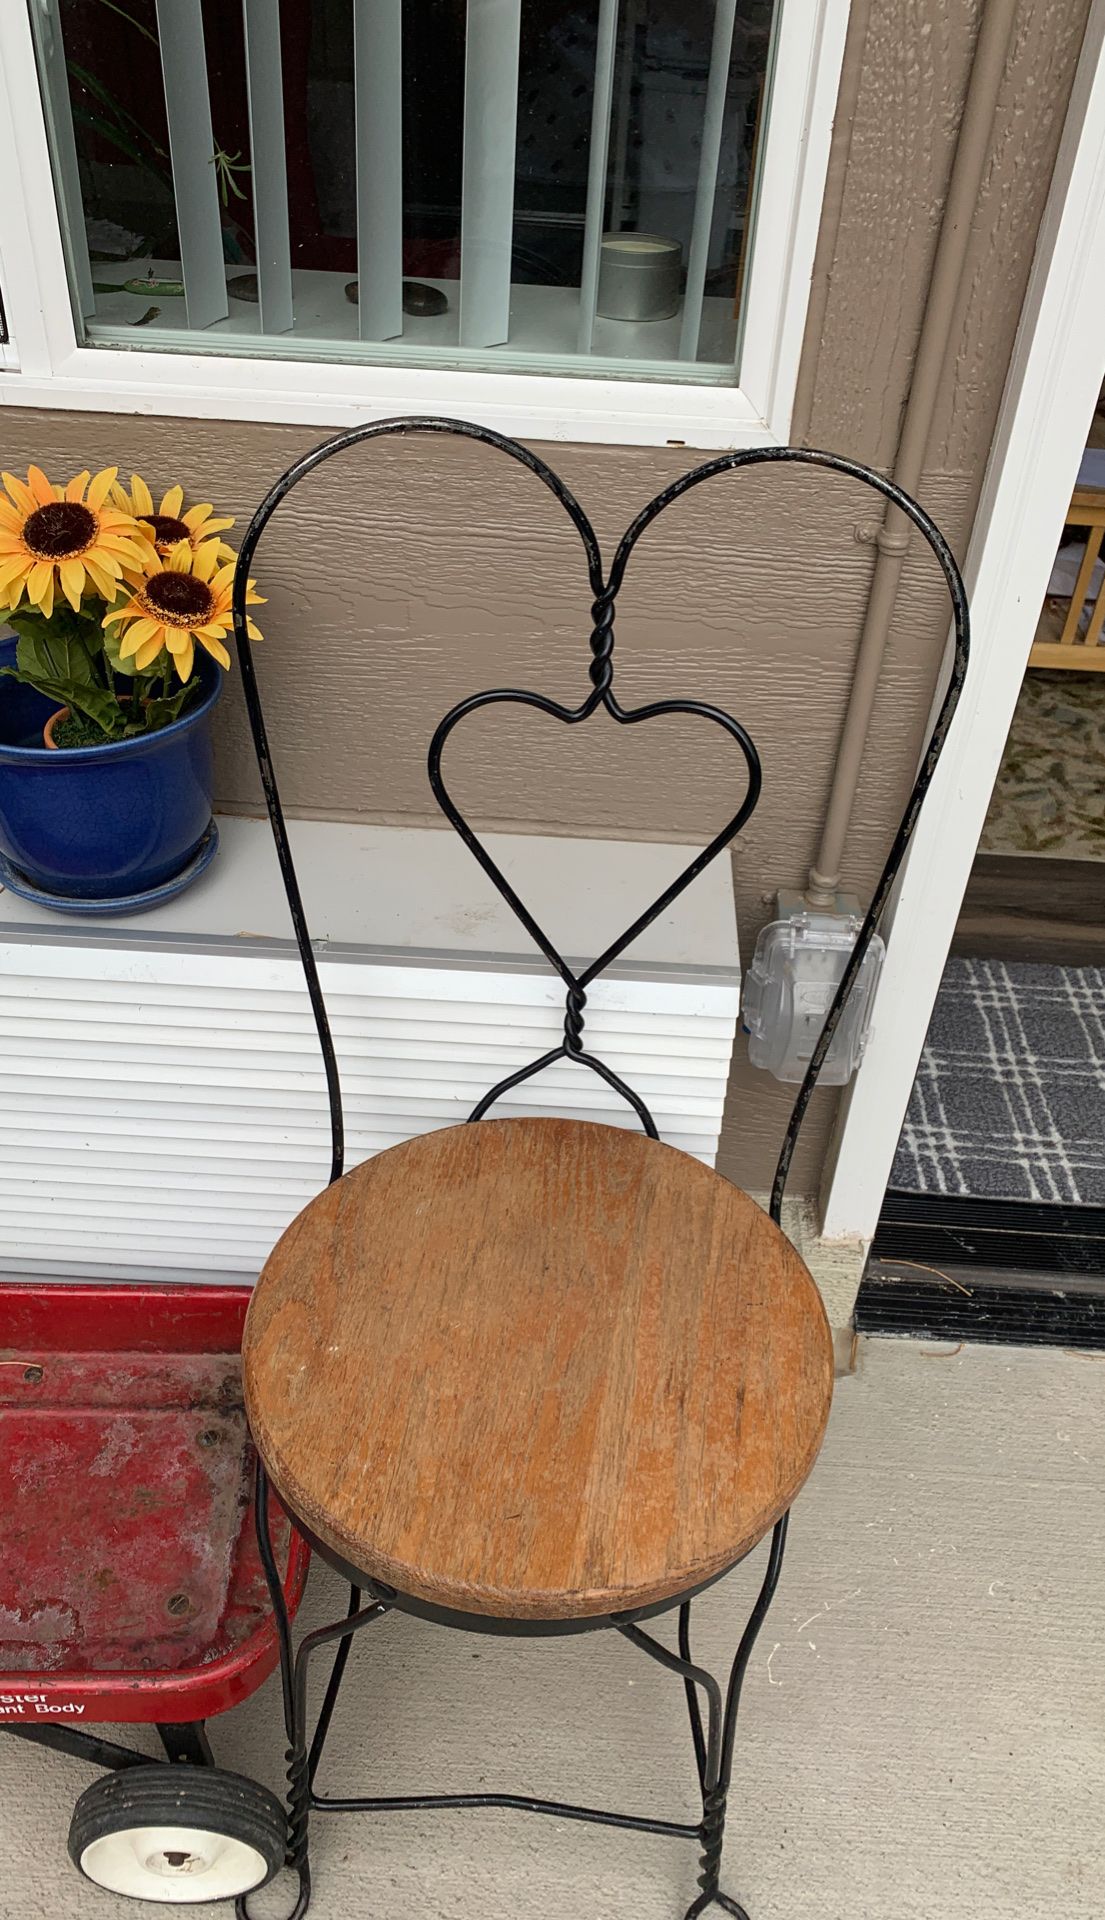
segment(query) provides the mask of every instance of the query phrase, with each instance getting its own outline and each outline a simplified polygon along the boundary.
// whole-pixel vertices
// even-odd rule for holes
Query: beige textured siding
[[[293,811],[425,822],[433,816],[423,760],[435,719],[461,694],[506,681],[576,700],[586,681],[589,588],[576,535],[537,484],[482,449],[421,441],[376,444],[305,484],[270,529],[258,570],[266,593],[263,683],[284,797]],[[758,471],[711,483],[674,507],[640,545],[618,606],[616,660],[624,700],[694,696],[729,706],[751,729],[765,760],[765,797],[735,856],[746,957],[776,889],[801,882],[813,851],[847,690],[872,553],[854,534],[871,510],[855,488],[810,474]],[[853,31],[846,59],[863,63],[851,149],[839,127],[831,191],[842,196],[823,327],[806,345],[810,441],[880,465],[891,461],[908,383],[980,7],[933,0],[875,0],[865,44]],[[1089,0],[1022,0],[986,187],[973,224],[970,276],[922,497],[962,553],[978,493]],[[644,737],[597,722],[570,735],[536,716],[480,716],[452,749],[453,789],[484,823],[678,839],[703,837],[725,817],[735,785],[732,752],[675,721]],[[56,471],[114,461],[245,516],[276,475],[320,434],[304,429],[12,409],[0,415],[2,464],[18,468],[34,457]],[[946,620],[935,568],[917,553],[908,562],[850,849],[847,884],[862,892],[876,871],[910,778]],[[634,512],[694,459],[684,449],[543,448],[591,513],[607,553]],[[789,1094],[737,1062],[720,1166],[745,1186],[766,1186]],[[258,795],[235,688],[220,711],[219,792],[224,806],[253,809]],[[824,1095],[809,1124],[796,1185],[814,1189],[834,1096]]]

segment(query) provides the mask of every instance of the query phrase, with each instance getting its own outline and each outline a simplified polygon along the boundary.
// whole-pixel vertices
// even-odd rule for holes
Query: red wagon
[[[249,1289],[216,1285],[10,1284],[0,1285],[0,1729],[108,1769],[79,1797],[70,1831],[70,1854],[89,1879],[111,1891],[179,1904],[239,1896],[270,1879],[286,1859],[287,1823],[282,1803],[258,1783],[215,1767],[204,1723],[249,1696],[277,1665],[280,1644],[252,1520],[253,1457],[241,1394],[240,1347]],[[275,1510],[272,1516],[287,1608],[294,1615],[306,1580],[309,1550]],[[97,1723],[153,1723],[171,1766],[99,1735]]]

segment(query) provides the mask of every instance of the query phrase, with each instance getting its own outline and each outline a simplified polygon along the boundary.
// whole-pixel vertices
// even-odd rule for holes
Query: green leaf
[[[120,125],[110,123],[101,116],[78,104],[73,105],[73,119],[77,124],[88,128],[140,166],[146,166],[150,164],[137,145]]]
[[[83,713],[112,737],[117,737],[125,728],[126,708],[122,707],[114,695],[96,687],[81,687],[73,690],[69,703],[75,710]]]
[[[110,10],[118,15],[140,34],[157,47],[159,43],[155,35],[144,25],[114,0],[102,0],[102,4]]]
[[[111,739],[123,736],[126,712],[113,695],[94,685],[71,684],[38,672],[27,672],[17,668],[0,669],[0,675],[14,678],[18,683],[31,686],[45,697],[82,714],[96,725]]]
[[[36,658],[55,663],[46,670],[60,669],[68,648],[75,647],[88,662],[96,661],[102,652],[102,633],[96,613],[75,612],[63,601],[54,610],[47,621],[37,608],[20,609],[7,618],[25,651],[33,646]],[[84,671],[79,666],[74,671]]]
[[[60,620],[35,633],[18,633],[16,656],[18,667],[25,673],[39,675],[71,685],[92,685],[96,683],[95,658],[78,616],[71,616],[68,623]]]
[[[144,710],[147,717],[147,731],[155,731],[170,724],[178,718],[186,705],[190,704],[199,687],[198,677],[194,677],[187,684],[176,689],[170,696],[150,698]]]
[[[40,613],[32,609],[26,609],[5,615],[7,625],[19,636],[25,635],[29,637],[44,636],[48,631],[48,623]]]
[[[160,158],[167,160],[169,156],[148,131],[91,71],[71,59],[66,62],[68,72],[110,111],[121,128],[129,127],[140,139],[146,140]]]

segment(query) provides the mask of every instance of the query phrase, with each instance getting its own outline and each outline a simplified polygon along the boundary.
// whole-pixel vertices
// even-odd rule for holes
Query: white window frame
[[[780,0],[773,83],[758,189],[758,208],[750,268],[739,386],[416,367],[399,362],[393,365],[85,346],[76,332],[29,18],[24,0],[0,0],[0,257],[11,346],[0,352],[0,404],[340,427],[394,414],[437,412],[458,415],[525,438],[722,449],[782,443],[789,433],[849,10],[850,0]]]

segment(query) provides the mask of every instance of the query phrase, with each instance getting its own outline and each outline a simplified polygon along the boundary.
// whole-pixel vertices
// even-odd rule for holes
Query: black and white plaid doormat
[[[1105,970],[952,958],[945,970],[889,1183],[896,1190],[1047,1203],[1105,1205]]]

